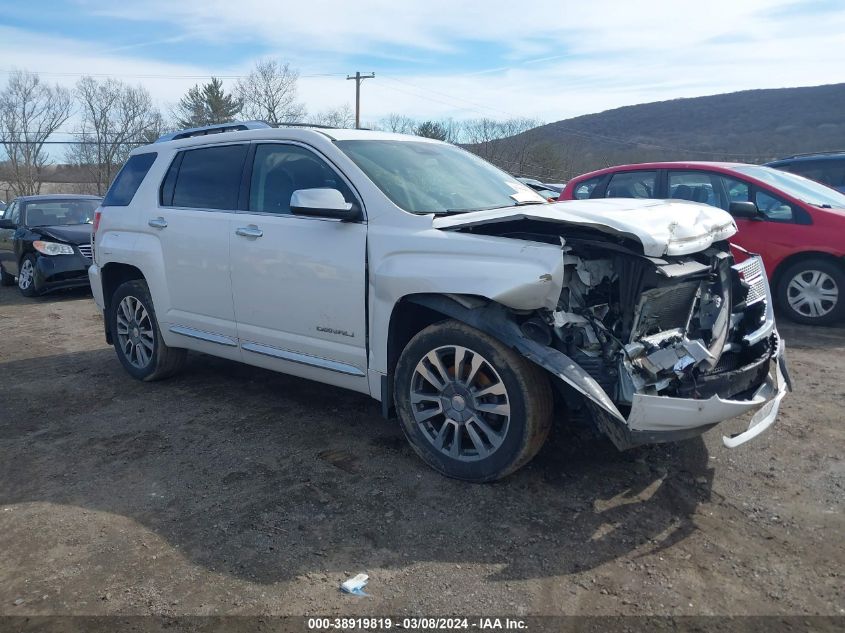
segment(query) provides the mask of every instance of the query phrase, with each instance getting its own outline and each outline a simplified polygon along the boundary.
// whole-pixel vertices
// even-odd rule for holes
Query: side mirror
[[[756,219],[759,218],[759,211],[755,203],[750,201],[735,201],[730,203],[729,208],[729,213],[738,218]]]
[[[16,229],[17,227],[16,223],[10,219],[0,219],[0,229]]]
[[[345,221],[353,221],[361,218],[361,209],[353,203],[347,203],[339,190],[331,188],[314,188],[312,189],[302,189],[294,191],[291,197],[290,208],[292,213],[298,215],[339,219]]]

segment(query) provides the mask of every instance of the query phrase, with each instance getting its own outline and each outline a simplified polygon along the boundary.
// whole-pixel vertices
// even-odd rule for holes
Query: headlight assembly
[[[74,250],[70,245],[58,243],[42,241],[33,241],[34,248],[39,252],[43,254],[52,256],[55,255],[70,255],[74,254]]]

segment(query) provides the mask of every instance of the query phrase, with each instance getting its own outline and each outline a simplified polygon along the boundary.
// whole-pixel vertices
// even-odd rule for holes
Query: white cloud
[[[776,9],[790,6],[793,0],[712,0],[706,3],[677,0],[563,2],[541,0],[515,6],[511,0],[490,0],[486,2],[363,0],[353,3],[319,0],[302,3],[269,3],[262,0],[161,0],[122,4],[95,0],[82,8],[119,19],[175,25],[175,39],[216,43],[250,42],[293,62],[301,68],[300,95],[312,112],[354,101],[354,84],[343,77],[310,77],[306,75],[373,69],[353,67],[352,59],[394,60],[395,69],[363,84],[362,95],[363,120],[374,120],[393,111],[416,117],[528,116],[551,121],[628,104],[753,88],[845,82],[844,9],[822,16],[792,11],[777,16]],[[246,74],[254,59],[240,59],[226,66],[145,59],[149,45],[103,46],[96,38],[73,41],[0,26],[0,58],[5,66],[54,73],[106,73],[147,87],[160,104],[173,103],[193,84],[212,74],[226,76]],[[491,56],[489,67],[467,73],[455,68],[463,55],[473,55],[473,42],[502,52]],[[420,73],[418,64],[400,61],[415,57],[445,60],[435,71]],[[78,76],[44,76],[71,85]],[[155,46],[167,46],[167,35]]]

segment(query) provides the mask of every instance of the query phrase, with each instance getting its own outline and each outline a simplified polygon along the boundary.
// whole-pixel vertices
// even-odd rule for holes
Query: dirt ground
[[[194,353],[183,375],[149,385],[130,379],[103,338],[100,319],[89,293],[71,292],[33,300],[21,298],[15,288],[0,291],[0,614],[295,614],[495,614],[506,615],[573,614],[845,614],[845,460],[845,330],[799,327],[781,322],[796,392],[786,399],[775,427],[751,443],[732,450],[722,447],[720,433],[739,430],[743,423],[732,421],[696,440],[618,453],[610,444],[559,427],[537,459],[512,477],[492,485],[470,485],[443,478],[423,465],[405,444],[397,424],[381,418],[378,404],[368,397]],[[340,594],[339,583],[362,570],[370,574],[369,598]]]

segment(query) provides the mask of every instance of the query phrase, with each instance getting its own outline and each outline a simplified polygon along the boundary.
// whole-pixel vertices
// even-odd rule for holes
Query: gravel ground
[[[590,439],[560,426],[533,463],[503,482],[472,486],[443,478],[424,466],[406,446],[396,423],[381,419],[378,404],[368,397],[194,353],[183,375],[150,385],[131,380],[103,340],[100,318],[88,292],[75,292],[24,300],[14,288],[1,288],[0,299],[0,614],[178,615],[229,614],[503,614],[671,614],[845,614],[845,514],[843,450],[845,435],[845,328],[817,329],[781,324],[796,392],[785,400],[777,425],[757,440],[731,451],[722,446],[719,433],[741,429],[741,421],[732,421],[698,439],[619,453],[604,440]],[[370,574],[369,599],[340,594],[339,582],[363,570]]]

